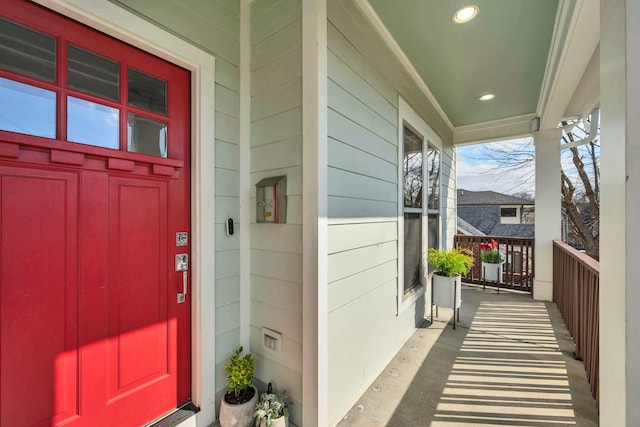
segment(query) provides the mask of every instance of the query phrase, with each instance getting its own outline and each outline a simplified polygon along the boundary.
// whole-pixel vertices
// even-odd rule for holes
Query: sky
[[[496,147],[520,149],[527,146],[533,151],[533,145],[530,138],[519,139],[494,143],[471,145],[457,148],[457,188],[473,191],[494,191],[506,194],[515,194],[527,192],[533,196],[535,192],[534,167],[533,163],[516,172],[501,170],[498,163],[488,158],[487,154],[490,147]]]

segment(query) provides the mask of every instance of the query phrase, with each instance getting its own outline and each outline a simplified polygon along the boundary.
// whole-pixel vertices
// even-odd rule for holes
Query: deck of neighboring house
[[[432,325],[427,321],[419,328],[343,419],[339,426],[400,426],[404,427],[419,426],[550,426],[555,425],[598,426],[598,414],[582,362],[573,359],[574,345],[555,303],[534,301],[529,294],[501,291],[498,295],[493,289],[464,285],[460,320],[455,331],[449,322],[452,310],[441,308]]]

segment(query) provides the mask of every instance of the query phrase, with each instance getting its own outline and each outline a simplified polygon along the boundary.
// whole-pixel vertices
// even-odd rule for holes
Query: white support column
[[[535,194],[535,271],[533,289],[533,299],[551,301],[553,297],[553,241],[561,239],[561,173],[560,153],[561,129],[550,129],[534,133],[535,153],[536,158],[535,165],[535,173],[536,179]]]
[[[636,0],[602,0],[600,8],[601,17],[600,80],[601,104],[601,142],[600,287],[599,302],[600,336],[599,352],[600,368],[600,424],[604,426],[637,426],[640,419],[640,365],[637,358],[640,353],[640,264],[640,224],[639,220],[640,202],[640,34],[638,27],[640,20],[640,3]]]
[[[302,426],[309,427],[328,425],[328,343],[327,264],[328,260],[327,231],[327,45],[327,0],[302,0],[302,4],[303,138],[303,318],[303,402]]]

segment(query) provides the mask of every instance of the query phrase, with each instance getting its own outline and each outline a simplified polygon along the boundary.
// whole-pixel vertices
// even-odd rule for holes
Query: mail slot
[[[256,185],[256,223],[286,223],[287,200],[286,191],[286,176],[279,176],[261,179]]]

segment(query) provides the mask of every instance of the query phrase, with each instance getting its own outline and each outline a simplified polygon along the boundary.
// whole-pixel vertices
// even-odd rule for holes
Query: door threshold
[[[176,427],[196,414],[200,409],[191,402],[187,402],[176,409],[170,413],[166,415],[161,418],[144,425],[143,427]]]

